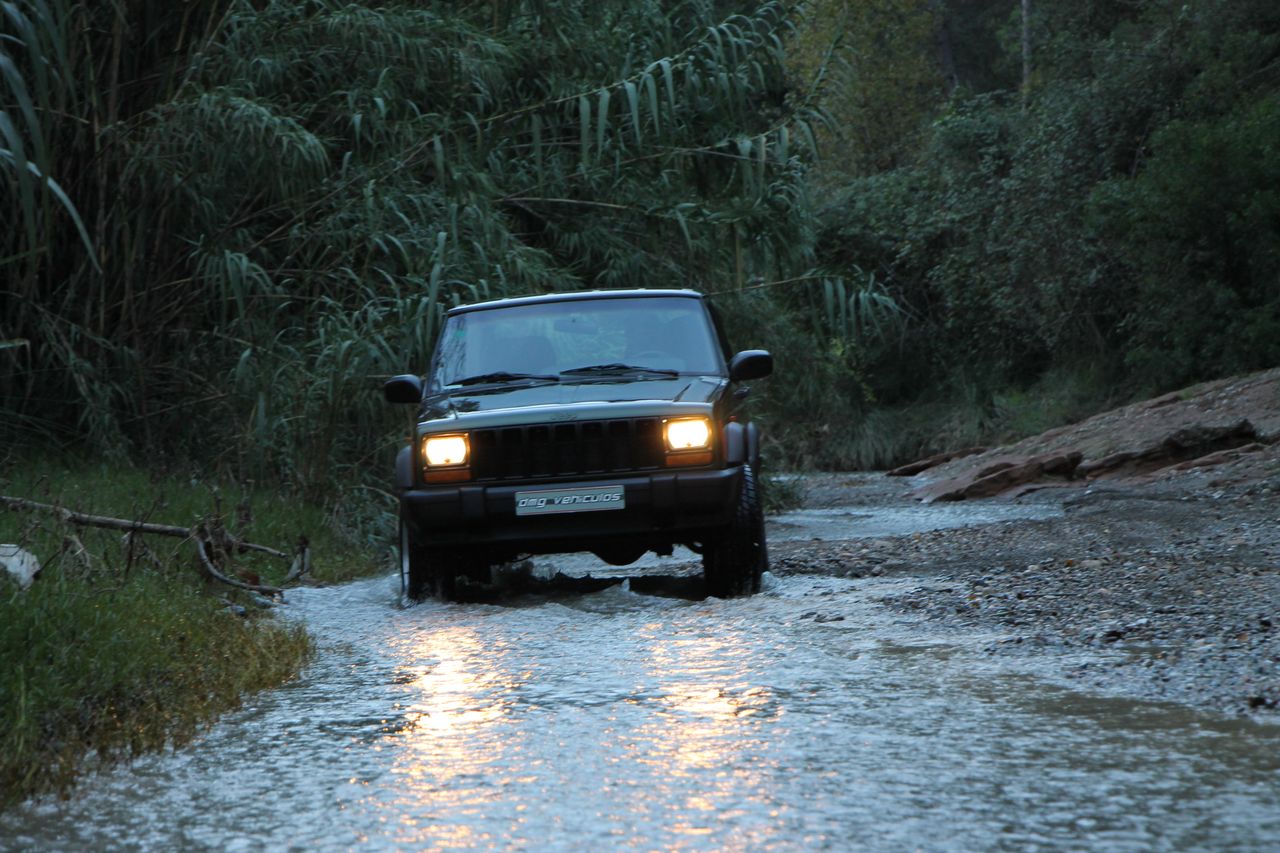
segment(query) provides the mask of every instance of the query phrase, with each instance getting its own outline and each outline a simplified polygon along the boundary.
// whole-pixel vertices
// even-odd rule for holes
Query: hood
[[[575,420],[700,412],[708,411],[727,384],[726,378],[715,376],[683,376],[641,379],[575,381],[494,388],[460,388],[450,392],[427,396],[419,420],[459,419],[477,426],[493,423],[529,422],[546,419]]]

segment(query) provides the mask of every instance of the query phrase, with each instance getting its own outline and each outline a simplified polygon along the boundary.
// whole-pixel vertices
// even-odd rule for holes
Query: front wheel
[[[767,550],[763,514],[753,470],[750,465],[744,465],[739,500],[732,520],[724,531],[704,544],[703,559],[703,572],[707,590],[710,595],[723,598],[750,595],[760,590],[762,575],[767,568]]]
[[[402,595],[411,600],[420,600],[426,597],[435,597],[443,601],[454,601],[457,596],[457,580],[460,575],[474,583],[486,583],[490,575],[488,563],[470,549],[425,546],[412,532],[408,524],[401,517],[399,531],[400,574]]]
[[[427,557],[427,549],[418,542],[402,517],[399,523],[399,553],[401,592],[403,597],[413,600],[418,600],[434,591],[430,569]]]

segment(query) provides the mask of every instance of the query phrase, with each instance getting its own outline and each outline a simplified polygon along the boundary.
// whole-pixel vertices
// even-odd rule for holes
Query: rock
[[[28,588],[41,569],[38,559],[32,554],[16,545],[8,544],[0,544],[0,567],[16,580],[23,589]]]
[[[1244,455],[1265,449],[1266,445],[1256,442],[1251,442],[1240,446],[1207,454],[1170,466],[1158,473],[1183,471],[1220,465],[1236,460]]]
[[[1225,424],[1195,423],[1181,426],[1140,448],[1121,451],[1081,464],[1079,473],[1089,478],[1118,474],[1136,474],[1153,471],[1160,473],[1187,470],[1230,462],[1247,453],[1263,449],[1265,445],[1257,441],[1258,433],[1249,419],[1243,419]]]
[[[960,450],[941,453],[898,467],[886,472],[886,476],[899,477],[913,476],[931,468],[950,461],[986,452],[987,448],[983,447],[971,447]]]
[[[1087,478],[1093,478],[1104,472],[1116,470],[1129,463],[1139,456],[1138,452],[1130,451],[1121,451],[1103,457],[1099,459],[1085,462],[1080,465],[1078,471],[1081,475]]]
[[[938,481],[951,481],[963,477],[973,478],[974,469],[988,469],[1001,462],[1014,463],[1050,452],[1081,451],[1084,459],[1076,476],[1119,478],[1134,475],[1137,482],[1145,482],[1152,471],[1225,451],[1237,451],[1206,459],[1203,465],[1187,465],[1183,470],[1166,472],[1168,477],[1216,463],[1227,476],[1247,481],[1267,478],[1280,454],[1280,367],[1258,373],[1204,383],[1156,398],[1100,413],[1078,423],[1067,425],[979,455],[938,462],[942,455],[925,460],[935,465],[925,469],[904,466],[905,470],[928,470],[928,476]],[[1259,449],[1245,448],[1252,443],[1264,446]],[[1262,483],[1274,489],[1279,483]]]
[[[1050,477],[1071,478],[1083,457],[1081,451],[1048,452],[1027,458],[1008,458],[994,461],[974,472],[927,485],[916,491],[916,497],[926,502],[959,500],[989,497]]]

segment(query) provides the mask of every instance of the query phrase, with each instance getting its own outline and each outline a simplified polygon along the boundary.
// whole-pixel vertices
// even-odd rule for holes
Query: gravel
[[[887,607],[947,625],[975,628],[999,638],[985,649],[991,655],[1038,655],[1060,678],[1116,695],[1181,703],[1217,711],[1277,719],[1280,706],[1280,471],[1251,481],[1222,485],[1203,476],[1162,483],[1051,490],[1023,499],[1062,501],[1064,517],[1049,520],[1015,521],[878,539],[835,542],[779,542],[770,546],[774,573],[826,574],[844,577],[907,576],[922,578],[920,586],[879,600]],[[809,503],[858,505],[902,501],[903,484],[861,475],[814,478],[809,489]],[[1073,650],[1103,647],[1110,651],[1105,664],[1085,663]]]

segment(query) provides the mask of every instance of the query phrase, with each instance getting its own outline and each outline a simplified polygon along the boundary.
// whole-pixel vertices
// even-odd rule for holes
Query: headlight
[[[428,467],[453,467],[465,465],[468,461],[469,451],[467,436],[461,434],[449,435],[428,436],[424,438],[422,447],[424,459]]]
[[[705,418],[688,418],[668,421],[665,425],[664,431],[667,448],[671,451],[704,450],[710,447],[712,434],[709,420]]]

